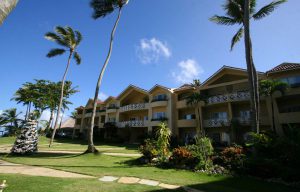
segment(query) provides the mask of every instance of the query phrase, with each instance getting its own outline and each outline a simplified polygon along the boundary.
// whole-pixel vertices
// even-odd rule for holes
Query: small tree
[[[167,156],[169,152],[170,140],[171,132],[169,128],[168,128],[166,123],[162,122],[163,123],[160,123],[158,128],[156,132],[157,140],[157,144],[159,155],[162,160],[166,159]]]

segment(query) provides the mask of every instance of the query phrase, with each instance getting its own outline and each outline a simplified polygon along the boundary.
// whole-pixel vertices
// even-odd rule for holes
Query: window
[[[116,118],[112,117],[109,117],[108,120],[108,122],[116,122]]]
[[[153,119],[158,120],[167,118],[166,117],[166,113],[164,112],[157,112],[153,114]]]
[[[290,85],[290,87],[294,88],[296,87],[300,87],[300,76],[291,76],[293,77],[288,77],[280,79],[280,81],[285,82]]]
[[[217,112],[212,114],[212,119],[223,120],[227,120],[227,112]]]
[[[161,94],[154,96],[152,102],[159,101],[166,101],[167,99],[167,95],[165,94]]]
[[[243,110],[245,111],[240,111],[240,117],[243,119],[249,119],[250,117],[250,111],[248,110]]]
[[[148,120],[148,116],[144,116],[144,121],[147,121]]]
[[[185,114],[185,119],[188,120],[196,119],[195,118],[195,114],[187,114],[186,116]]]

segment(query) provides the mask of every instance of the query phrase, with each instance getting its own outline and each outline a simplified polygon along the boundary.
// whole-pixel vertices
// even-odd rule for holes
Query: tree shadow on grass
[[[38,153],[26,154],[22,155],[7,153],[0,153],[0,157],[9,157],[7,158],[14,157],[31,158],[42,158],[57,159],[70,158],[79,157],[85,155],[85,153],[73,153],[75,154],[69,153],[62,153],[44,152],[36,152]],[[101,153],[97,154],[100,155],[101,155]]]

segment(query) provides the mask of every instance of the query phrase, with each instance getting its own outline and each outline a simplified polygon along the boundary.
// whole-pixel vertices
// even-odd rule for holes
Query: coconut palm
[[[57,48],[50,50],[50,51],[47,55],[49,58],[64,54],[66,52],[70,53],[69,54],[66,68],[65,69],[64,74],[62,78],[61,84],[60,99],[57,114],[51,139],[50,140],[49,147],[51,147],[56,131],[61,110],[63,101],[64,93],[64,87],[66,78],[70,65],[70,64],[72,57],[73,57],[78,65],[81,63],[81,58],[78,52],[77,53],[77,49],[82,39],[82,35],[79,31],[75,31],[70,27],[64,27],[58,26],[55,28],[55,32],[49,32],[45,34],[45,38],[49,40],[54,42],[63,47],[64,48]]]
[[[6,127],[8,130],[10,135],[12,135],[16,133],[16,132],[19,128],[19,123],[23,120],[19,119],[19,114],[20,116],[21,112],[18,113],[16,108],[12,108],[12,109],[5,110],[1,115],[1,117],[0,119],[2,119],[1,121],[8,123],[3,127]]]
[[[245,36],[245,48],[247,68],[248,74],[248,78],[250,85],[250,94],[252,126],[253,131],[259,132],[259,100],[258,79],[257,72],[253,61],[252,52],[252,44],[250,34],[250,19],[259,20],[271,14],[278,6],[287,0],[276,0],[263,7],[258,11],[256,13],[256,0],[227,0],[223,7],[225,11],[226,16],[222,16],[214,15],[210,20],[218,24],[227,25],[239,25],[239,29],[232,39],[231,44],[231,51],[237,42],[239,42],[242,37]]]
[[[18,0],[1,0],[0,3],[0,26],[1,26],[5,19],[9,14],[16,6],[18,2]]]
[[[88,146],[87,153],[92,153],[97,152],[93,142],[93,131],[96,112],[97,103],[98,99],[99,91],[104,73],[106,69],[110,59],[112,53],[114,36],[119,22],[120,20],[122,9],[129,1],[130,0],[92,0],[90,4],[93,9],[93,18],[96,19],[102,18],[113,12],[114,12],[115,9],[118,9],[118,15],[111,33],[109,51],[101,70],[97,81],[94,99],[92,115],[90,129],[89,127]]]
[[[206,96],[199,92],[194,92],[188,96],[186,100],[187,105],[194,107],[197,111],[198,115],[196,116],[198,117],[196,130],[197,134],[197,137],[203,137],[205,136],[205,132],[204,128],[202,124],[201,115],[201,104],[206,101]]]
[[[280,94],[284,94],[288,87],[288,84],[285,82],[284,82],[277,80],[262,80],[261,79],[259,88],[260,90],[260,94],[266,97],[269,97],[271,102],[272,124],[273,131],[276,133],[274,111],[274,105],[273,94],[278,91],[282,93]]]

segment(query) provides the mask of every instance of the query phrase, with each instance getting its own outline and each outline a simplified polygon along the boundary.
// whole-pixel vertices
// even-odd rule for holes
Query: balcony
[[[148,121],[138,120],[134,121],[126,121],[120,122],[118,123],[118,127],[122,128],[129,127],[147,127],[148,125]]]
[[[145,103],[140,103],[138,104],[132,104],[124,106],[120,108],[120,112],[134,111],[137,110],[145,110],[149,108],[149,104]]]
[[[108,108],[107,106],[106,112],[109,113],[115,113],[118,111],[116,110],[120,108],[116,106],[109,106]]]
[[[194,119],[182,119],[178,120],[178,127],[196,127],[196,120]]]
[[[213,127],[220,127],[229,126],[230,124],[229,120],[227,119],[211,119],[207,120],[204,120],[204,127],[212,128]]]
[[[250,98],[250,93],[245,91],[246,92],[240,92],[227,94],[214,96],[208,98],[207,100],[207,104],[212,104],[228,102],[237,101],[249,100]]]

